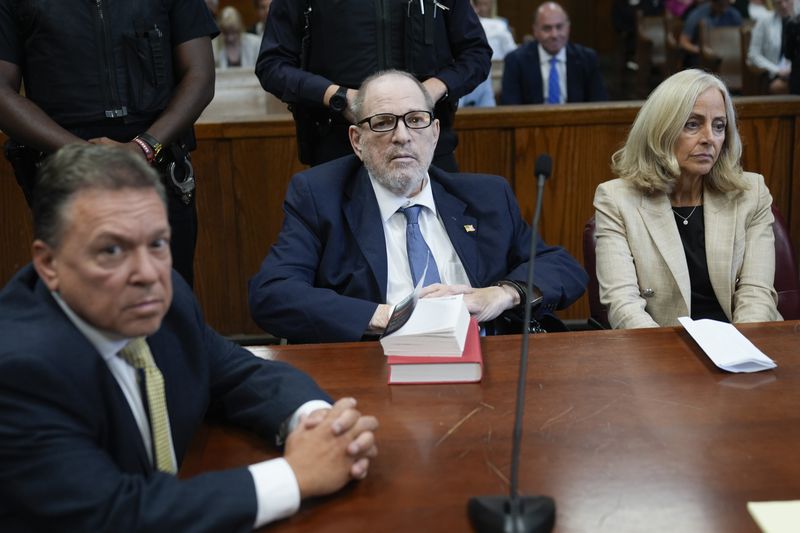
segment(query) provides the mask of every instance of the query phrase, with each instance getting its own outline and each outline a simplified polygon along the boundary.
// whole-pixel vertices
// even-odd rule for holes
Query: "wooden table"
[[[556,531],[759,531],[746,510],[747,501],[800,499],[800,321],[740,326],[741,331],[778,364],[778,369],[754,374],[730,374],[715,368],[683,329],[675,328],[540,335],[532,338],[520,483],[524,494],[548,494],[556,499],[557,509]],[[384,359],[377,343],[281,346],[269,348],[270,354],[308,371],[335,397],[350,395],[358,398],[362,411],[380,417],[379,455],[367,480],[352,484],[338,495],[305,503],[298,515],[271,527],[283,531],[468,531],[466,506],[469,496],[506,493],[520,337],[510,336],[482,339],[485,364],[481,385],[387,386]],[[265,443],[245,433],[221,426],[209,426],[198,436],[181,474],[252,463],[275,454]]]

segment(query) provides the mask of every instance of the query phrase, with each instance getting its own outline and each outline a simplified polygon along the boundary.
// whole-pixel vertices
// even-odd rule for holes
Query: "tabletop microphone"
[[[529,336],[532,311],[531,298],[533,291],[534,264],[538,239],[538,224],[541,213],[544,185],[552,170],[552,160],[548,154],[542,154],[536,159],[535,172],[537,179],[537,200],[533,216],[527,285],[528,298],[524,305],[524,316],[512,446],[512,458],[510,470],[510,487],[508,496],[483,496],[470,498],[468,505],[468,512],[473,528],[480,533],[506,532],[508,533],[551,532],[555,521],[555,501],[547,496],[530,496],[520,497],[518,493],[519,466],[526,384]]]

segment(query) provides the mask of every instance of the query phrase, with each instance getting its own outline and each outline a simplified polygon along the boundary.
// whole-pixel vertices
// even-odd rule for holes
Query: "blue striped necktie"
[[[409,263],[413,280],[414,286],[416,286],[425,269],[427,263],[427,271],[423,287],[435,283],[440,283],[440,278],[437,266],[428,246],[419,228],[418,219],[422,205],[414,205],[401,209],[406,218],[407,223],[406,230],[406,245]]]

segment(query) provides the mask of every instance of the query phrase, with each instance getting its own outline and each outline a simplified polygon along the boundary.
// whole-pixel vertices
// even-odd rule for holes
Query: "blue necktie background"
[[[554,55],[550,60],[550,68],[548,84],[548,96],[547,103],[554,104],[560,103],[560,88],[559,77],[557,67],[557,59]]]

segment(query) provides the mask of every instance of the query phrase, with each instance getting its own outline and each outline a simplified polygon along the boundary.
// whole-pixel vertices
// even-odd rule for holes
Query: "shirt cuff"
[[[288,420],[286,426],[287,431],[286,436],[292,432],[297,426],[301,417],[307,415],[316,410],[323,409],[329,409],[333,406],[324,400],[310,400],[299,407]]]
[[[254,482],[257,501],[257,512],[254,529],[273,521],[288,517],[296,513],[300,505],[300,494],[299,487],[294,474],[288,462],[282,458],[278,458],[250,465],[248,468],[253,478]]]

